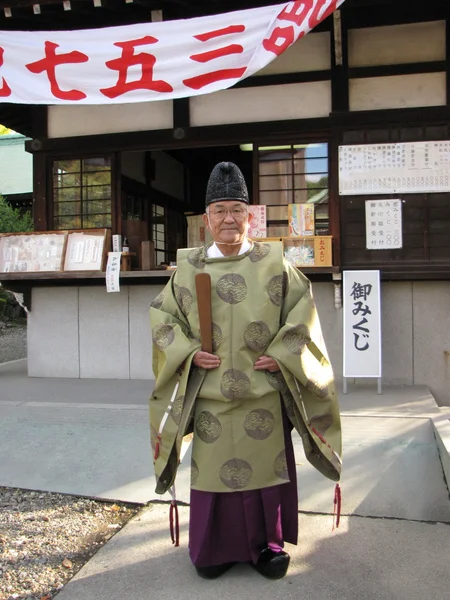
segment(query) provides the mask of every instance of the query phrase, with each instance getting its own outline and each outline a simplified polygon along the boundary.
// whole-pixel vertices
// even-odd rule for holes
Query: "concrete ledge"
[[[450,408],[446,407],[444,409],[440,408],[440,415],[432,418],[432,423],[435,437],[447,486],[450,490]]]

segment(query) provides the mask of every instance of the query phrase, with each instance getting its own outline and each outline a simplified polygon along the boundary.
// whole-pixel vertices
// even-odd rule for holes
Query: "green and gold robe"
[[[323,340],[309,280],[283,259],[281,243],[253,243],[248,252],[234,257],[208,258],[206,248],[178,250],[177,269],[163,291],[152,304],[150,313],[153,339],[153,367],[156,383],[150,401],[151,439],[155,457],[156,492],[162,494],[173,484],[178,466],[183,436],[190,430],[194,431],[192,455],[191,484],[193,489],[211,492],[249,491],[284,483],[289,479],[286,465],[280,397],[291,422],[301,437],[307,459],[328,478],[339,481],[341,471],[341,433],[339,411],[332,370]],[[206,371],[195,367],[191,360],[201,347],[194,275],[202,272],[210,273],[212,287],[213,351],[222,360],[219,368]],[[280,366],[280,372],[255,371],[253,365],[261,355],[272,356]],[[164,415],[174,395],[172,407],[159,439],[158,434]]]

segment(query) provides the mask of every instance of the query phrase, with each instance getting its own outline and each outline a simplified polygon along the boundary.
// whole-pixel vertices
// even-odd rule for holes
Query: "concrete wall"
[[[120,293],[107,293],[103,287],[71,287],[33,288],[32,309],[28,317],[28,376],[40,377],[123,379],[152,379],[152,351],[149,318],[149,305],[164,286],[122,286]]]
[[[383,382],[388,385],[427,385],[440,405],[450,405],[450,282],[384,282],[381,291],[382,327],[382,356]],[[333,285],[328,283],[315,283],[313,288],[325,339],[333,366],[336,378],[340,383],[342,379],[343,364],[342,355],[342,310],[334,309],[334,292]]]
[[[33,289],[33,303],[28,324],[28,371],[30,376],[82,378],[152,379],[151,362],[152,358],[148,306],[164,286],[138,286],[123,286],[120,293],[107,294],[103,287],[81,287],[37,288]],[[382,284],[382,334],[383,380],[385,384],[398,385],[424,384],[428,386],[440,404],[450,405],[450,282],[388,282]],[[313,289],[326,342],[337,380],[342,381],[342,310],[336,310],[334,302],[334,283],[314,283]]]

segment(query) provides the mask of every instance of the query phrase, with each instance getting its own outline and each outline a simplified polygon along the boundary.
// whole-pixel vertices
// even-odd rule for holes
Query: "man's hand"
[[[218,368],[220,365],[220,360],[218,356],[203,351],[199,351],[193,356],[193,361],[194,365],[201,368],[208,369],[208,370]]]
[[[254,369],[257,370],[266,370],[270,372],[275,372],[281,370],[276,360],[270,357],[266,356],[262,356],[255,362]]]

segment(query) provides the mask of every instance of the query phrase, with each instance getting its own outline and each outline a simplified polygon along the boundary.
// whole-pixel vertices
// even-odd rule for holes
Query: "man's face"
[[[246,204],[238,201],[231,200],[215,202],[209,206],[207,214],[203,214],[203,220],[206,226],[212,234],[213,239],[216,243],[233,244],[242,242],[247,235],[248,225],[251,221],[253,215],[249,212]]]

